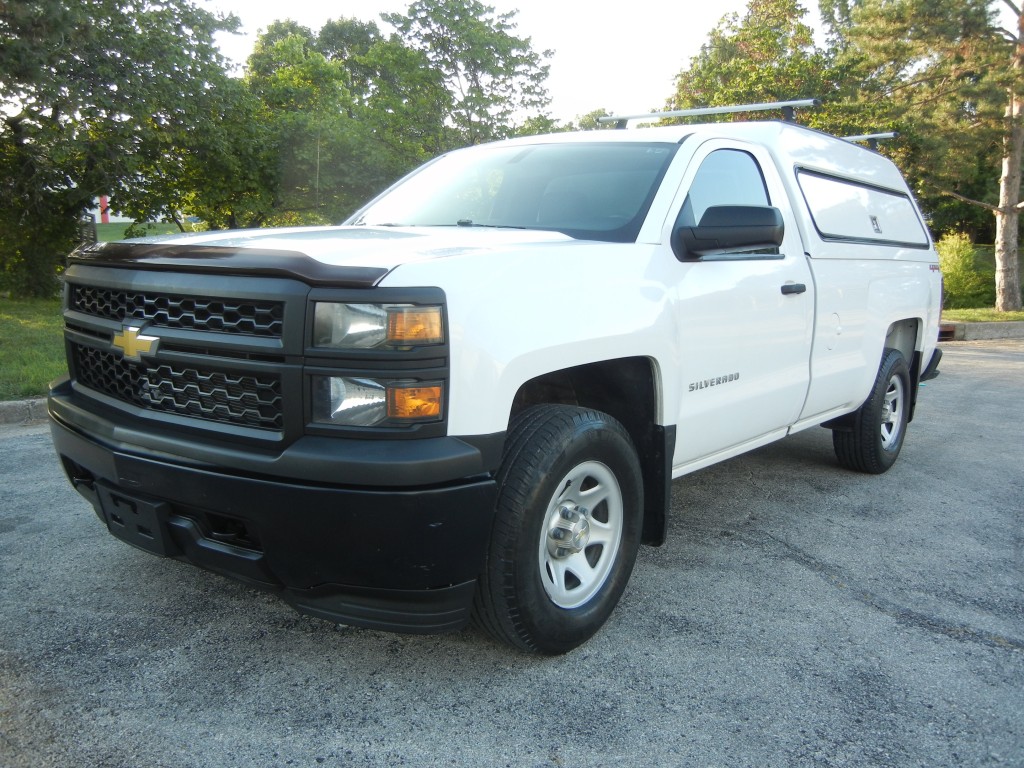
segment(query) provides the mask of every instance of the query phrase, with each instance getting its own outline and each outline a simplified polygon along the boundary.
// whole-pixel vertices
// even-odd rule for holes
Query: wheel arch
[[[628,433],[636,449],[642,472],[644,507],[642,541],[646,544],[660,545],[664,542],[671,485],[671,463],[675,439],[675,427],[659,425],[659,399],[658,368],[656,362],[647,357],[629,357],[588,363],[543,374],[523,383],[514,397],[509,418],[510,423],[518,413],[532,406],[542,404],[560,404],[591,408],[608,414],[621,423]]]
[[[912,420],[917,399],[917,393],[922,364],[921,356],[922,338],[924,324],[921,318],[910,317],[892,321],[887,328],[881,347],[878,352],[878,361],[872,375],[872,380],[890,348],[899,351],[907,362],[910,373],[911,383],[909,395],[910,402],[908,422]],[[823,427],[834,430],[847,431],[853,428],[856,411],[851,412],[822,424]]]
[[[922,352],[924,342],[923,335],[925,325],[922,318],[912,317],[892,322],[887,330],[882,355],[883,359],[888,349],[895,349],[900,351],[907,363],[910,373],[909,411],[908,422],[913,420],[923,363]]]

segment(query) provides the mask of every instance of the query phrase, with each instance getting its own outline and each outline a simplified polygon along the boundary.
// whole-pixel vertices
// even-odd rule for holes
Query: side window
[[[880,188],[806,170],[799,170],[798,180],[816,227],[823,239],[840,240],[865,243],[878,242],[926,249],[929,244],[928,235],[908,195],[900,191]]]
[[[697,172],[676,222],[676,226],[695,226],[709,207],[720,205],[771,205],[761,170],[753,156],[744,151],[724,149],[712,152],[705,158]]]

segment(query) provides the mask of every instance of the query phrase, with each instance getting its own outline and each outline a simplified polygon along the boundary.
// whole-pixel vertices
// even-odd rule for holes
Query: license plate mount
[[[162,556],[170,556],[176,549],[167,532],[165,524],[169,513],[169,506],[163,502],[155,502],[124,494],[98,483],[99,497],[104,518],[109,530],[114,536],[131,545],[148,552]]]

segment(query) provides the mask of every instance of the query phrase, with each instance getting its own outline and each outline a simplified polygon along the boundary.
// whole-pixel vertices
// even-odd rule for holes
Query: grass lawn
[[[49,382],[66,371],[65,355],[62,332],[61,305],[60,300],[17,300],[0,298],[0,400],[16,400],[42,396],[47,392]]]
[[[1024,312],[1011,312],[1001,313],[991,308],[980,308],[978,309],[969,309],[943,310],[942,315],[943,322],[1001,322],[1024,321]]]
[[[47,394],[49,382],[66,372],[65,354],[62,331],[60,299],[44,300],[0,298],[0,401],[5,401],[39,397]],[[96,224],[98,240],[111,242],[124,239],[127,223]],[[148,235],[179,233],[177,226],[173,223],[147,224]]]

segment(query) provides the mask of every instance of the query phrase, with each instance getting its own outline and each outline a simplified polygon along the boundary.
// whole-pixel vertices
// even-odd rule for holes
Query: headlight
[[[343,426],[372,427],[387,422],[391,424],[407,424],[440,420],[442,416],[443,388],[438,382],[418,382],[384,381],[374,379],[327,376],[315,376],[313,380],[313,422]]]
[[[313,346],[320,348],[341,349],[373,349],[406,348],[439,344],[444,342],[441,307],[391,304],[369,304],[317,302],[314,311]]]

